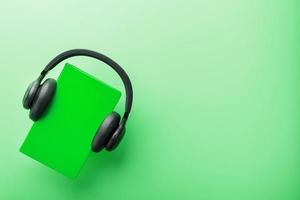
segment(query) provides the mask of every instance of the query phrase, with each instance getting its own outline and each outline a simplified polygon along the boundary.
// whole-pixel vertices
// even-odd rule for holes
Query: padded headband
[[[72,50],[66,51],[58,55],[47,64],[43,71],[42,71],[38,80],[41,82],[48,72],[51,70],[61,62],[71,57],[80,56],[84,56],[91,57],[103,62],[108,65],[117,72],[117,73],[120,77],[121,78],[125,88],[126,95],[125,110],[122,121],[126,121],[128,117],[131,110],[133,98],[133,91],[132,87],[131,82],[127,74],[121,66],[114,61],[108,57],[100,53],[93,51],[85,49],[74,49]]]

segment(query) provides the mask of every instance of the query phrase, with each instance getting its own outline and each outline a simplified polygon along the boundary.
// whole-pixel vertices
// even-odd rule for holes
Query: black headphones
[[[132,106],[133,96],[133,92],[131,82],[128,76],[121,66],[108,57],[104,55],[97,52],[85,49],[74,49],[62,53],[57,56],[52,60],[48,63],[37,79],[31,83],[27,89],[23,98],[23,107],[26,109],[30,109],[30,113],[29,116],[33,121],[37,121],[43,114],[47,107],[50,103],[54,95],[56,87],[56,80],[49,78],[42,82],[47,73],[64,60],[76,56],[85,56],[94,58],[105,63],[115,70],[122,80],[125,87],[126,96],[125,109],[122,119],[117,112],[112,112],[107,116],[99,127],[93,140],[91,146],[92,151],[97,152],[101,151],[104,148],[109,151],[114,150],[118,145],[123,137],[125,133],[125,125],[129,115]]]

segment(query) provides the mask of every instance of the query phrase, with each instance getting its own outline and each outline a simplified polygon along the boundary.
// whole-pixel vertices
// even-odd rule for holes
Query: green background
[[[169,199],[241,200],[300,199],[300,160],[299,57],[299,3],[295,0],[203,0],[104,1],[32,1],[0,0],[0,43],[1,63],[0,84],[1,100],[0,125],[1,129],[0,148],[0,199]],[[112,57],[126,68],[133,82],[135,99],[131,117],[127,126],[127,134],[120,148],[112,153],[93,154],[88,160],[77,180],[73,181],[25,156],[18,151],[32,124],[28,117],[28,112],[22,108],[21,101],[27,85],[34,79],[49,60],[62,51],[77,47],[94,49]],[[89,58],[78,58],[67,61],[122,90],[120,79],[107,67]],[[124,94],[116,110],[123,112]],[[56,77],[62,68],[58,68],[48,76]]]

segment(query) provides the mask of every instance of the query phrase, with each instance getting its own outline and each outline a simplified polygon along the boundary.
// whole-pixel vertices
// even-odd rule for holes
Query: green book
[[[121,93],[117,90],[81,70],[70,64],[66,64],[57,81],[57,86],[55,95],[48,109],[40,120],[34,123],[25,140],[20,149],[21,152],[51,168],[71,178],[75,178],[79,174],[80,170],[91,152],[91,144],[94,136],[98,128],[104,119],[114,108],[120,99]]]

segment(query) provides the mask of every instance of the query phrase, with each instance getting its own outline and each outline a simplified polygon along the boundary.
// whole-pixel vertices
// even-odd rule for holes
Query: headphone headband
[[[127,74],[121,66],[114,61],[108,57],[100,53],[93,51],[85,49],[74,49],[72,50],[66,51],[58,55],[48,63],[44,69],[41,73],[39,78],[37,79],[41,82],[48,72],[51,70],[61,62],[71,57],[80,56],[84,56],[91,57],[103,62],[111,67],[120,77],[124,85],[126,94],[125,110],[121,123],[125,123],[128,117],[131,110],[133,98],[133,91],[132,87],[131,82]]]

